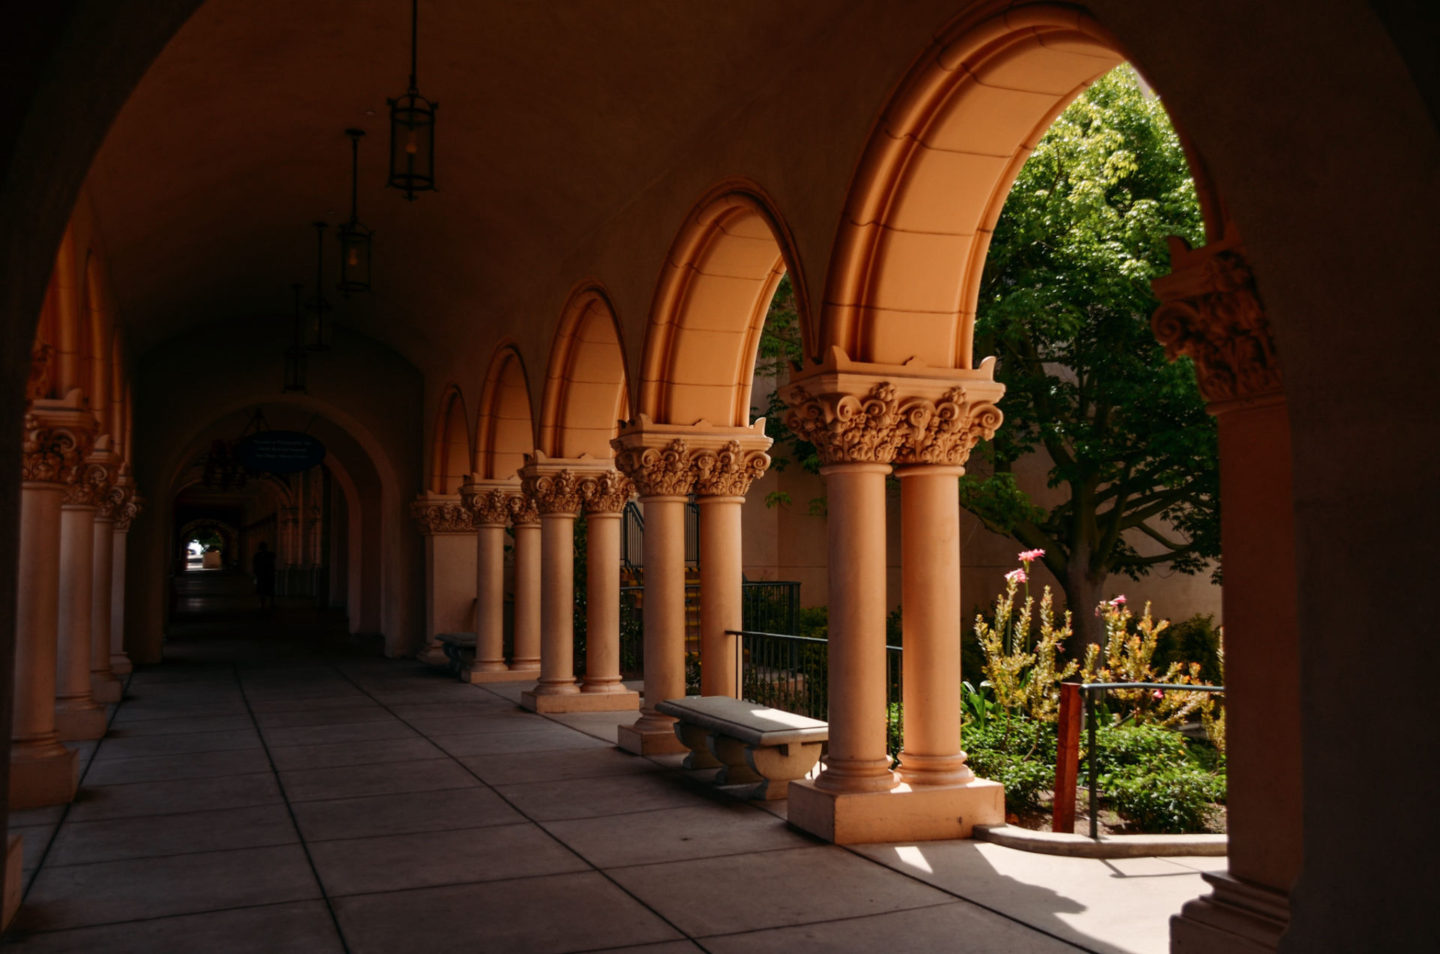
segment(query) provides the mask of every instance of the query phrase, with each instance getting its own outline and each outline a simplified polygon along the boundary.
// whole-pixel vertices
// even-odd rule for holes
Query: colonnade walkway
[[[519,687],[497,691],[458,683],[411,662],[372,658],[265,621],[232,622],[227,631],[201,627],[167,646],[168,662],[134,672],[107,737],[86,750],[80,796],[71,806],[14,813],[11,825],[24,836],[27,894],[8,943],[20,952],[368,952],[790,951],[803,947],[833,951],[1142,952],[1167,950],[1168,915],[1205,890],[1199,872],[1223,866],[1224,859],[1065,860],[967,841],[841,849],[786,827],[783,801],[763,807],[730,799],[670,757],[638,758],[613,747],[616,713],[546,717],[517,708]]]

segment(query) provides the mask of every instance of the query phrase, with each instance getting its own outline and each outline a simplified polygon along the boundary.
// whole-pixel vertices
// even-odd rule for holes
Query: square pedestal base
[[[39,759],[12,759],[10,769],[9,792],[9,807],[13,811],[70,803],[74,798],[78,787],[78,753],[65,748],[53,756]]]
[[[466,669],[460,674],[461,681],[473,684],[508,683],[521,682],[536,682],[541,674],[539,669],[517,670],[512,669],[492,671],[481,671],[473,669]]]
[[[563,694],[540,694],[530,691],[522,692],[520,705],[525,709],[542,714],[613,711],[639,711],[639,695],[636,691],[605,693],[590,693],[582,692]]]
[[[91,676],[91,694],[97,703],[108,704],[120,702],[123,696],[123,683],[112,674],[107,673],[103,676]]]
[[[58,738],[63,741],[89,741],[103,738],[107,730],[107,714],[104,708],[70,709],[57,707],[55,715],[55,725]]]
[[[978,779],[963,785],[911,787],[903,783],[890,791],[867,793],[837,793],[818,788],[810,781],[792,782],[789,787],[788,816],[789,824],[837,844],[854,844],[970,838],[975,825],[997,825],[1004,821],[1004,787],[996,782]]]
[[[638,730],[632,725],[617,726],[617,746],[623,750],[638,755],[682,754],[690,750],[676,737],[672,729],[645,731]]]
[[[1199,954],[1216,951],[1238,954],[1259,954],[1276,951],[1281,937],[1289,925],[1289,905],[1287,896],[1275,890],[1246,882],[1223,873],[1205,873],[1201,876],[1213,887],[1214,893],[1186,902],[1180,914],[1171,917],[1171,951],[1177,954]]]
[[[111,672],[118,676],[122,676],[129,675],[133,670],[133,665],[127,655],[121,654],[112,654],[110,661],[110,666]]]
[[[0,901],[0,932],[8,927],[21,902],[23,877],[22,840],[19,835],[9,835],[4,861],[4,884],[3,901]]]

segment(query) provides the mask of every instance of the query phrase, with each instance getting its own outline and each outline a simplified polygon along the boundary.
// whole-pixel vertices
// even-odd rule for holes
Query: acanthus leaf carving
[[[905,439],[894,458],[897,463],[914,464],[938,464],[964,466],[978,441],[992,439],[1003,420],[1003,414],[993,402],[983,400],[972,402],[964,387],[955,387],[946,392],[937,402],[918,397],[907,401],[902,408],[901,415],[905,423]]]
[[[584,508],[587,513],[620,513],[635,491],[634,482],[617,470],[609,470],[585,478],[580,482]]]
[[[533,499],[539,514],[578,514],[583,503],[580,480],[572,470],[565,469],[557,471],[522,471],[522,484],[527,495]]]
[[[460,533],[473,532],[474,528],[473,518],[470,511],[459,502],[452,500],[435,500],[422,497],[412,503],[411,512],[422,533],[428,535],[448,533]]]
[[[22,481],[72,484],[80,480],[85,458],[89,455],[94,443],[94,430],[48,423],[42,416],[28,412],[23,419],[22,454]]]
[[[786,425],[803,439],[815,445],[822,464],[859,462],[891,464],[906,436],[895,387],[886,381],[874,385],[863,397],[852,394],[812,395],[804,386],[794,385],[786,399],[791,407],[785,418]]]
[[[113,483],[114,473],[111,464],[105,461],[88,460],[82,462],[79,468],[77,479],[67,484],[63,498],[63,503],[71,506],[98,507],[108,498]]]
[[[509,500],[516,491],[503,488],[467,482],[461,488],[462,503],[471,512],[474,524],[478,526],[502,526],[509,522],[510,516]]]
[[[522,490],[521,492],[512,494],[507,498],[507,506],[512,524],[517,527],[538,525],[539,519],[539,512],[534,500],[530,495]]]
[[[684,439],[676,438],[659,447],[634,446],[627,447],[611,442],[616,448],[615,464],[634,484],[640,496],[688,496],[694,489],[696,474],[693,458]]]
[[[695,451],[692,458],[696,476],[695,494],[710,496],[745,496],[753,482],[763,476],[769,467],[770,457],[765,451],[744,449],[738,440],[731,440],[719,449],[702,449]]]
[[[1282,385],[1281,368],[1272,332],[1248,262],[1239,250],[1220,250],[1209,254],[1203,248],[1190,256],[1204,255],[1203,264],[1179,265],[1174,275],[1155,282],[1162,302],[1151,317],[1151,328],[1170,360],[1185,355],[1194,361],[1200,392],[1208,403],[1260,396],[1279,391]],[[1172,258],[1178,258],[1189,250],[1172,242]],[[1182,287],[1176,278],[1184,282],[1182,291],[1167,294],[1166,284]]]

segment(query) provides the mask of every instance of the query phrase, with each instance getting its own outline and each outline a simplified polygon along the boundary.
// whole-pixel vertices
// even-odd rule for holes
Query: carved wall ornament
[[[509,500],[515,492],[496,487],[466,483],[461,488],[462,503],[472,512],[474,525],[502,526],[508,523],[510,518]]]
[[[1156,291],[1162,302],[1151,318],[1151,329],[1171,360],[1184,354],[1194,361],[1201,394],[1209,403],[1254,397],[1278,391],[1282,384],[1281,368],[1272,332],[1245,256],[1236,250],[1190,252],[1172,241],[1172,260],[1196,259],[1203,255],[1203,262],[1177,266],[1174,275],[1155,281]]]
[[[696,478],[695,465],[684,439],[677,438],[660,447],[624,447],[613,441],[616,451],[615,463],[617,468],[632,480],[640,496],[687,496],[693,492]]]
[[[45,397],[51,393],[54,382],[54,348],[47,344],[37,344],[32,351],[32,359],[26,386],[26,398],[31,401]]]
[[[744,449],[738,440],[731,440],[717,450],[704,449],[695,451],[692,458],[696,475],[695,490],[696,495],[719,496],[743,496],[748,493],[751,483],[765,474],[770,464],[770,456],[763,451]]]
[[[581,489],[585,511],[589,513],[621,513],[635,490],[634,483],[622,473],[612,470],[584,477],[581,482]]]
[[[411,513],[422,533],[427,535],[449,533],[462,533],[473,532],[474,524],[471,512],[457,500],[435,500],[422,497],[412,502]]]
[[[534,500],[528,493],[522,492],[509,495],[507,499],[507,505],[511,521],[514,526],[533,526],[539,524],[539,512]]]
[[[53,483],[70,484],[79,480],[85,457],[89,455],[94,443],[94,431],[77,427],[52,425],[39,415],[27,413],[23,420],[22,459],[22,480]]]
[[[98,501],[96,519],[115,521],[133,497],[134,493],[133,486],[122,479],[117,475],[102,500]]]
[[[144,510],[144,502],[138,495],[134,494],[133,488],[127,488],[127,500],[116,507],[114,530],[118,532],[125,533],[129,531],[135,518]]]
[[[526,494],[534,500],[539,514],[578,514],[583,504],[580,478],[571,470],[565,469],[557,471],[522,472],[522,483]]]

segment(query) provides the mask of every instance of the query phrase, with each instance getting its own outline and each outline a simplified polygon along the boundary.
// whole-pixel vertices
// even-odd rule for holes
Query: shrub
[[[1147,771],[1104,774],[1099,780],[1104,796],[1117,813],[1133,825],[1148,833],[1182,833],[1204,830],[1213,803],[1224,796],[1223,784],[1219,779],[1187,764],[1159,766]]]
[[[1199,663],[1199,678],[1204,684],[1218,685],[1223,683],[1223,672],[1221,658],[1221,642],[1222,628],[1215,625],[1213,614],[1197,614],[1187,619],[1170,625],[1158,638],[1153,659],[1155,668],[1163,672],[1178,662],[1188,671],[1191,662]]]
[[[994,712],[982,723],[976,720],[964,728],[962,742],[972,770],[978,775],[1001,783],[1005,789],[1007,806],[1012,809],[1019,807],[1038,808],[1041,794],[1049,790],[1053,784],[1056,747],[1056,735],[1054,725],[1022,716]]]

